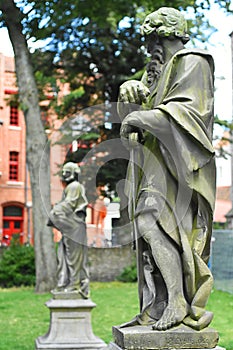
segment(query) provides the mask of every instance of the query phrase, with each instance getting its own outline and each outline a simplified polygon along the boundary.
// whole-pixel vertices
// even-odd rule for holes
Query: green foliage
[[[11,247],[6,248],[0,261],[0,286],[7,288],[14,286],[20,286],[22,285],[27,286],[31,286],[35,284],[35,270],[34,255],[34,251],[33,247],[29,246],[22,246],[13,241],[12,240]]]
[[[80,101],[82,102],[81,98],[85,93],[83,86],[79,86],[79,87],[73,90],[67,95],[64,96],[62,100],[62,104],[60,104],[55,107],[55,111],[57,112],[59,118],[69,117],[74,115],[77,111],[78,106],[80,106]]]
[[[146,15],[162,6],[171,6],[185,11],[192,6],[196,17],[189,22],[193,37],[197,37],[203,41],[212,33],[204,12],[211,8],[211,2],[207,0],[202,1],[188,0],[183,1],[177,0],[169,1],[138,0],[132,1],[116,0],[110,1],[106,0],[96,1],[89,0],[83,1],[78,0],[68,1],[41,1],[23,0],[17,3],[24,17],[23,24],[24,31],[28,37],[44,41],[42,48],[34,51],[32,55],[34,72],[42,72],[45,77],[61,75],[70,84],[72,92],[83,86],[84,92],[77,103],[76,95],[69,99],[70,105],[65,101],[65,108],[60,104],[60,116],[75,114],[75,103],[78,110],[80,103],[84,107],[98,103],[105,100],[116,101],[119,85],[144,67],[145,60],[143,44],[140,37],[139,28]],[[213,1],[222,8],[229,12],[230,1]]]
[[[22,0],[16,2],[22,16],[23,31],[27,38],[44,41],[40,48],[31,53],[32,63],[40,94],[41,99],[47,98],[43,95],[45,87],[54,94],[51,104],[60,118],[76,116],[81,109],[107,101],[116,101],[120,84],[130,78],[140,79],[145,63],[145,50],[140,34],[140,25],[148,13],[156,10],[162,6],[169,6],[186,11],[191,8],[194,10],[194,19],[188,21],[192,36],[202,41],[208,39],[212,32],[205,15],[205,11],[211,8],[211,1],[182,0],[136,0],[132,1],[118,0],[83,1],[79,0],[67,1],[45,1]],[[103,165],[99,170],[97,182],[109,183],[112,189],[121,178],[125,178],[126,160],[112,161],[101,159]],[[58,92],[57,79],[69,83],[71,91],[63,100],[58,102],[56,97]],[[80,161],[86,156],[88,150],[80,150],[74,155],[67,155],[71,160]],[[215,4],[229,12],[230,0],[226,1],[214,0]],[[71,134],[63,134],[64,143],[70,143],[75,139],[71,129]],[[119,129],[112,127],[111,134],[119,139]],[[4,26],[4,18],[0,15],[0,20]],[[107,134],[107,138],[113,137]]]
[[[32,11],[28,11],[30,15],[25,14],[24,23],[24,29],[28,36],[45,41],[42,49],[37,49],[32,55],[34,69],[40,78],[40,82],[46,85],[43,76],[47,78],[49,83],[49,77],[58,77],[69,83],[71,90],[70,94],[63,98],[63,102],[56,105],[56,99],[52,101],[59,118],[76,116],[81,109],[108,101],[117,101],[118,90],[121,83],[131,78],[140,79],[145,65],[145,50],[140,34],[140,25],[148,13],[156,10],[162,6],[171,6],[185,11],[190,7],[194,8],[195,19],[189,20],[189,26],[192,30],[191,35],[202,40],[211,34],[204,12],[212,6],[209,0],[202,1],[188,0],[182,1],[159,0],[155,2],[151,0],[138,0],[132,1],[116,0],[110,1],[106,0],[96,1],[89,0],[83,1],[77,0],[71,1],[44,1],[34,2],[30,0],[22,0],[20,4],[22,12],[25,12],[26,4],[32,6]],[[111,161],[102,160],[102,165],[97,177],[97,183],[110,183],[111,189],[115,190],[115,184],[121,179],[125,177],[127,163],[124,159]],[[79,149],[75,154],[67,154],[69,160],[81,162],[89,150]],[[75,139],[72,129],[70,134],[64,133],[61,142],[70,143]],[[229,11],[229,2],[215,1],[221,7]],[[113,128],[110,133],[119,139],[119,128]],[[108,139],[113,136],[106,135]],[[43,72],[42,76],[37,72]],[[111,120],[111,112],[108,119]]]
[[[218,116],[215,116],[214,120],[215,124],[216,124],[229,130],[233,130],[233,125],[232,121],[223,120],[218,118]]]
[[[57,89],[55,81],[58,76],[71,85],[71,95],[58,106],[58,113],[61,117],[73,115],[80,107],[84,107],[109,100],[116,101],[119,85],[131,76],[142,69],[145,63],[144,48],[140,37],[139,28],[146,14],[163,6],[171,6],[185,11],[192,8],[194,12],[194,19],[189,21],[192,36],[202,41],[206,40],[212,32],[204,12],[212,7],[212,3],[218,4],[220,9],[230,12],[231,1],[209,0],[200,1],[194,0],[156,0],[136,0],[132,1],[118,0],[111,1],[107,0],[96,1],[90,0],[83,1],[79,0],[67,1],[45,1],[22,0],[16,2],[21,14],[23,32],[27,39],[44,41],[40,48],[34,51],[31,55],[33,67],[41,94],[44,86],[51,84],[53,91]],[[83,94],[77,97],[75,92],[81,87],[85,90]],[[0,24],[4,26],[4,17],[0,12]]]
[[[218,222],[213,222],[213,228],[214,230],[225,229],[226,225],[226,223]]]
[[[129,266],[124,268],[122,272],[117,278],[118,281],[125,282],[136,282],[137,280],[137,272],[136,261]]]
[[[100,168],[98,173],[96,179],[97,184],[104,184],[108,183],[110,191],[111,190],[116,190],[116,184],[125,177],[128,161],[127,159],[117,158],[109,161],[103,164],[104,165]]]
[[[53,94],[54,92],[58,92],[58,88],[56,84],[56,77],[52,76],[49,76],[45,75],[45,72],[39,71],[37,70],[35,73],[35,78],[37,83],[38,93],[39,91],[40,100],[48,100],[49,95]]]

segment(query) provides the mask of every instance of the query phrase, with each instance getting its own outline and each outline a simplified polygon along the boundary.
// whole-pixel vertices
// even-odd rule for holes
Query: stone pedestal
[[[46,305],[50,310],[50,325],[48,333],[43,336],[38,337],[35,342],[35,349],[41,349],[48,350],[50,349],[63,350],[67,349],[72,350],[90,350],[106,348],[106,344],[99,338],[93,334],[91,323],[91,311],[97,305],[89,299],[81,299],[78,293],[72,292],[74,293],[58,293],[54,294],[54,298],[48,301]]]
[[[108,346],[107,350],[124,350],[116,344],[112,342],[108,345]],[[217,346],[214,348],[210,349],[206,349],[202,348],[203,349],[197,349],[200,350],[225,350],[227,349]],[[178,350],[178,349],[172,348],[166,348],[166,350]],[[180,350],[192,350],[190,349],[179,349]],[[148,350],[150,350],[149,348]]]
[[[217,346],[219,336],[215,329],[207,328],[200,331],[196,331],[184,325],[180,325],[169,330],[161,331],[152,330],[151,326],[134,326],[122,328],[117,327],[113,327],[113,333],[114,343],[110,343],[110,349],[114,350],[127,349],[133,350],[156,349],[154,350],[163,349],[181,349],[185,350],[190,349],[222,349]]]

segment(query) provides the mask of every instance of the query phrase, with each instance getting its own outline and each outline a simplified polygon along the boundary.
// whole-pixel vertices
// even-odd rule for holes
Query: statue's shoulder
[[[206,50],[201,49],[197,48],[186,48],[179,51],[177,51],[173,57],[173,59],[174,61],[178,59],[186,59],[191,58],[189,59],[195,60],[200,62],[202,61],[203,62],[207,60],[209,65],[210,66],[212,71],[214,71],[214,60],[212,55]],[[203,59],[204,57],[204,61]]]
[[[176,57],[191,56],[189,55],[200,57],[200,56],[206,58],[208,61],[213,62],[213,56],[207,50],[196,48],[186,48],[181,50],[180,50],[175,53],[174,57]]]
[[[196,48],[185,48],[181,50],[180,50],[175,53],[175,56],[183,56],[193,54],[193,55],[208,56],[212,57],[212,56],[207,50]]]
[[[75,180],[71,182],[71,184],[70,182],[66,188],[68,190],[73,190],[81,187],[82,185],[77,181]]]

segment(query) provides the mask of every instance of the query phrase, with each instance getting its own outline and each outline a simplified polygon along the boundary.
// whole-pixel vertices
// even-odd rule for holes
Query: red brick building
[[[1,123],[0,128],[0,230],[1,236],[8,237],[15,233],[21,233],[21,242],[26,240],[22,232],[29,232],[30,239],[30,230],[27,226],[30,221],[31,194],[27,171],[25,165],[25,125],[23,115],[15,102],[9,102],[9,99],[13,97],[17,92],[17,88],[15,84],[14,61],[14,57],[6,57],[0,53],[0,119]],[[4,242],[7,243],[7,237]]]
[[[24,116],[17,103],[16,95],[18,91],[16,84],[14,57],[7,57],[0,53],[0,244],[8,245],[12,235],[19,234],[21,243],[33,243],[32,214],[32,200],[29,174],[26,167],[26,134]],[[61,199],[63,189],[58,175],[59,165],[63,165],[68,147],[54,144],[61,136],[59,129],[62,123],[53,112],[48,107],[49,100],[41,102],[41,113],[42,121],[51,128],[45,128],[48,138],[51,142],[50,161],[51,159],[51,203],[52,205]],[[90,245],[98,232],[94,218],[93,209],[88,208],[87,215],[88,233]],[[69,88],[67,83],[60,86],[58,99],[69,93]],[[54,230],[56,241],[60,236],[58,232]],[[47,99],[54,97],[50,94]]]
[[[14,63],[14,58],[5,56],[0,53],[0,243],[7,244],[10,237],[16,233],[20,233],[20,239],[21,243],[32,242],[32,203],[29,176],[26,166],[26,137],[24,117],[14,97],[17,92]],[[60,146],[55,146],[51,148],[51,198],[52,203],[59,201],[61,197],[62,188],[58,175],[54,175],[58,172],[57,164],[62,164],[64,160],[65,150]],[[47,136],[54,142],[58,136],[58,132],[53,131]],[[46,113],[46,106],[42,106],[43,113]],[[55,119],[57,117],[50,114],[49,118]],[[54,130],[56,130],[56,119],[54,126]]]

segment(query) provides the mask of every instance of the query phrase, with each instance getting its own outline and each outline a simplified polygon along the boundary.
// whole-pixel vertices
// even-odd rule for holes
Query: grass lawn
[[[34,350],[34,342],[37,337],[46,333],[49,327],[49,309],[43,304],[51,298],[50,294],[39,295],[34,293],[32,288],[9,289],[0,289],[0,330],[0,350]],[[137,284],[129,283],[112,282],[110,283],[91,283],[91,299],[98,305],[92,312],[92,325],[94,333],[107,343],[112,340],[111,331],[112,325],[118,325],[130,319],[138,312],[137,289]],[[214,312],[215,316],[211,326],[220,333],[220,340],[219,345],[229,350],[233,350],[233,295],[215,290],[211,295],[208,306],[208,309]]]

